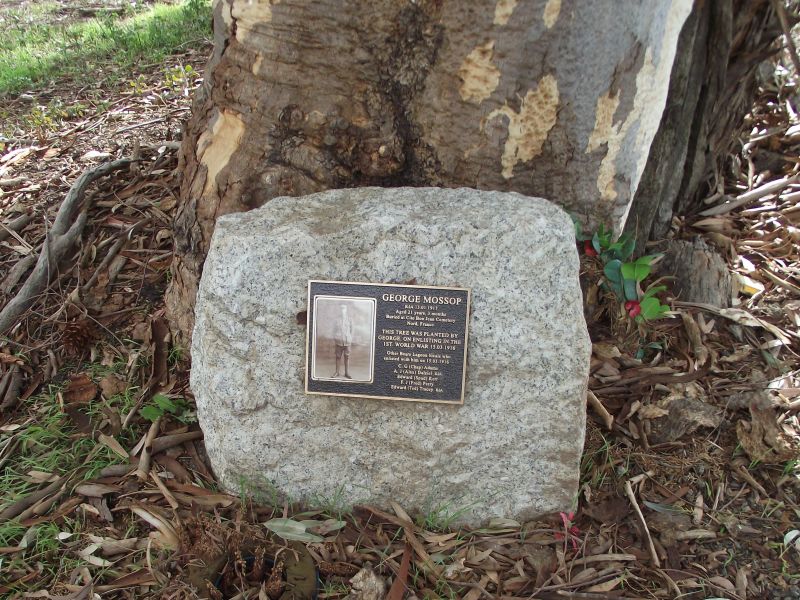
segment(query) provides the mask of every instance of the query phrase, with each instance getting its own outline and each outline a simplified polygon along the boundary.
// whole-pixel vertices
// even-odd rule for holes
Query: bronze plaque
[[[469,289],[393,284],[380,284],[310,280],[308,291],[306,370],[306,393],[354,397],[454,404],[463,404],[470,297]]]

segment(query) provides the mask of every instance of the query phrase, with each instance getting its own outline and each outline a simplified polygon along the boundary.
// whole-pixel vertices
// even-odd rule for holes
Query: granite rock
[[[208,454],[222,485],[230,490],[244,489],[318,505],[371,503],[385,508],[392,499],[410,510],[446,512],[455,522],[475,525],[493,516],[528,519],[544,513],[569,510],[576,502],[585,424],[585,395],[589,369],[590,343],[582,311],[579,266],[570,216],[548,201],[512,193],[431,188],[362,188],[324,192],[299,198],[279,197],[256,210],[219,217],[205,266],[196,307],[191,380]],[[304,395],[305,329],[303,322],[309,279],[386,283],[416,280],[419,285],[470,287],[472,299],[465,402],[460,406]]]

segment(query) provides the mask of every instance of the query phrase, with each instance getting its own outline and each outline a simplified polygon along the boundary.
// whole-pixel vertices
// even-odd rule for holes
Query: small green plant
[[[641,343],[634,356],[638,360],[643,360],[647,354],[648,351],[653,351],[658,352],[663,350],[665,348],[661,342],[652,342],[646,343],[646,340],[642,340]]]
[[[141,416],[150,421],[154,421],[168,414],[173,418],[183,423],[191,423],[196,421],[196,413],[190,410],[189,406],[185,400],[181,398],[171,398],[163,394],[155,394],[150,403],[143,407],[140,411]]]
[[[128,85],[135,94],[140,95],[144,93],[148,88],[147,82],[145,77],[143,74],[139,74],[136,79],[130,80],[128,81]]]
[[[416,518],[417,525],[429,531],[447,531],[458,519],[472,508],[476,504],[474,503],[461,507],[457,507],[449,502],[444,502],[436,504],[427,501],[427,508],[424,513]]]
[[[626,312],[639,323],[650,321],[663,317],[670,309],[662,303],[656,295],[666,290],[667,286],[652,284],[642,291],[641,286],[644,281],[652,272],[652,264],[660,255],[646,255],[630,261],[635,249],[635,241],[629,234],[623,234],[615,240],[612,232],[601,225],[595,233],[590,235],[583,232],[581,224],[573,217],[575,227],[576,239],[583,244],[584,251],[587,256],[598,257],[602,263],[606,287],[611,290],[624,305]]]
[[[164,80],[164,87],[168,88],[171,92],[186,96],[190,94],[192,87],[192,81],[194,76],[194,72],[191,65],[177,65],[166,70]]]
[[[333,494],[329,496],[323,495],[314,495],[310,501],[311,505],[317,507],[322,510],[324,514],[332,518],[338,519],[342,519],[351,513],[351,507],[346,498],[345,486],[342,484],[335,490]]]
[[[322,595],[320,597],[346,596],[349,593],[351,588],[347,585],[341,582],[334,581],[330,582],[325,581],[322,582],[320,591]]]
[[[176,343],[171,346],[169,351],[167,360],[170,367],[174,367],[180,363],[183,359],[185,355],[185,351],[183,346]]]

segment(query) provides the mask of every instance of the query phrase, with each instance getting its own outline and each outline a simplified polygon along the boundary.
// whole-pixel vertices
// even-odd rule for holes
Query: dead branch
[[[35,266],[29,277],[17,293],[0,312],[0,332],[5,332],[14,326],[39,295],[46,290],[53,277],[58,273],[59,264],[65,259],[68,252],[75,247],[83,231],[87,218],[88,205],[82,206],[86,190],[92,182],[115,171],[128,167],[135,161],[125,158],[108,162],[86,171],[79,177],[70,189],[56,215],[54,222],[43,243]]]
[[[6,412],[13,408],[17,404],[23,380],[23,374],[18,365],[12,365],[0,383],[0,413]]]
[[[614,418],[602,404],[595,394],[591,390],[587,390],[587,399],[589,404],[595,412],[602,420],[605,426],[609,430],[613,430]]]
[[[102,271],[109,267],[112,261],[126,244],[130,241],[133,234],[151,220],[147,218],[139,221],[122,232],[114,244],[108,251],[103,260],[86,283],[80,288],[83,293],[88,292],[96,283]]]
[[[44,498],[57,491],[67,479],[66,477],[60,477],[45,487],[24,497],[9,505],[0,513],[0,522],[15,518],[24,512],[25,510]]]
[[[795,68],[796,75],[800,76],[800,60],[791,32],[792,27],[790,23],[782,0],[772,0],[773,6],[777,14],[784,36],[785,43],[791,60]]]
[[[787,187],[800,181],[800,174],[797,174],[766,183],[758,187],[743,193],[738,196],[730,202],[715,206],[699,213],[700,216],[713,216],[725,214],[735,209],[760,199],[766,196],[780,192]]]
[[[163,451],[188,441],[191,441],[201,439],[203,435],[202,431],[194,431],[186,433],[166,435],[154,440],[152,446],[152,455],[155,455]]]
[[[143,448],[140,457],[136,472],[137,477],[143,481],[146,481],[149,475],[150,463],[153,450],[153,442],[160,428],[161,419],[159,416],[151,425],[146,436]]]
[[[9,223],[3,225],[2,229],[0,229],[0,241],[4,240],[12,234],[11,232],[17,233],[30,223],[33,218],[33,214],[29,213],[26,213],[15,219]],[[0,179],[0,186],[4,182]]]
[[[639,506],[632,488],[630,480],[625,482],[625,492],[641,523],[645,532],[652,561],[656,568],[660,568],[660,561],[655,549],[647,523]]]

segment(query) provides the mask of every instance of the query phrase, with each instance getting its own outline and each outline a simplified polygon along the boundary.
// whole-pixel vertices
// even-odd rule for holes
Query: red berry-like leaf
[[[586,255],[589,256],[594,257],[598,255],[597,251],[595,249],[592,244],[592,240],[585,240],[584,245],[584,250]]]
[[[637,316],[641,313],[641,307],[638,301],[629,301],[626,305],[626,309],[628,303],[633,305],[628,309],[628,313],[631,318],[635,318]]]

